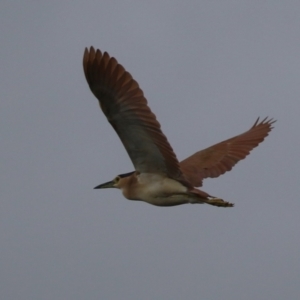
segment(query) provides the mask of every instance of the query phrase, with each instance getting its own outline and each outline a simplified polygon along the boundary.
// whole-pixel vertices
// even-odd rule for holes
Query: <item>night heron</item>
[[[84,50],[83,64],[85,76],[91,90],[99,101],[101,109],[121,140],[134,166],[135,171],[117,176],[111,181],[99,185],[94,189],[109,188],[120,188],[126,199],[143,201],[158,206],[173,206],[188,203],[205,203],[216,206],[227,207],[232,207],[233,204],[212,196],[194,187],[202,186],[202,180],[208,177],[215,178],[228,171],[239,161],[247,156],[254,147],[261,143],[271,130],[274,120],[266,118],[259,122],[259,117],[252,127],[244,133],[198,152],[197,152],[179,163],[166,137],[162,132],[158,121],[150,109],[139,85],[117,60],[105,52],[92,48]]]

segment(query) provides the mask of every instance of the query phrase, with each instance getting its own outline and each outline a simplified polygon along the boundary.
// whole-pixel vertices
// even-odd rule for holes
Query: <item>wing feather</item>
[[[232,169],[235,164],[246,157],[250,152],[250,151],[261,143],[273,128],[272,125],[276,120],[266,118],[259,122],[259,117],[252,127],[244,133],[195,153],[181,162],[180,163],[180,167],[186,178],[193,186],[202,186],[202,179],[209,177],[214,178],[219,176]]]
[[[121,140],[135,168],[139,172],[147,172],[162,173],[174,179],[189,185],[179,167],[179,163],[166,137],[161,130],[160,125],[155,116],[151,111],[141,89],[138,84],[126,70],[119,64],[115,58],[109,56],[108,52],[102,52],[91,47],[90,49],[85,49],[83,60],[83,65],[85,76],[91,90],[99,101],[101,109],[116,132]]]

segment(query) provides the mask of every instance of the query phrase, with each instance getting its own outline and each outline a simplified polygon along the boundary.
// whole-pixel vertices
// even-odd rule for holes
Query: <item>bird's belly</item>
[[[138,180],[140,185],[139,186],[138,198],[141,200],[154,205],[161,206],[171,206],[183,204],[189,202],[190,197],[187,193],[188,189],[179,182],[175,180],[155,174],[140,174]]]
[[[187,195],[181,194],[183,195],[174,195],[163,197],[151,197],[149,196],[142,199],[143,201],[156,206],[175,206],[183,204],[190,203],[190,197]]]

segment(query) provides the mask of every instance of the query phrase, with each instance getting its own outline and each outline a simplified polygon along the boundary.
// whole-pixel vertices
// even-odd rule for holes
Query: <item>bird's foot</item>
[[[234,205],[233,203],[227,202],[222,199],[218,198],[211,198],[207,200],[206,199],[205,203],[215,206],[222,207],[233,207]]]

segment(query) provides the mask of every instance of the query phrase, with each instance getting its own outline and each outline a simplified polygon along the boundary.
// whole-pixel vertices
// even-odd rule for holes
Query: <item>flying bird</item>
[[[150,109],[139,85],[117,60],[106,52],[102,52],[91,47],[85,49],[83,60],[83,66],[86,79],[92,92],[98,100],[103,112],[121,140],[133,164],[135,171],[117,176],[111,181],[98,185],[94,189],[113,188],[121,189],[125,199],[143,201],[156,206],[173,206],[188,203],[204,203],[221,207],[232,207],[235,205],[196,188],[202,186],[202,180],[209,177],[215,178],[231,170],[234,165],[248,155],[250,151],[261,143],[271,130],[274,120],[266,118],[261,121],[257,119],[253,126],[247,131],[239,135],[202,150],[179,162],[166,137],[162,132],[160,124]]]

